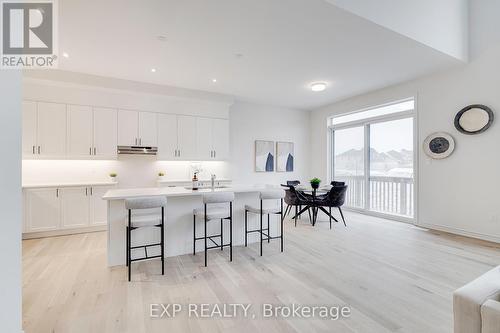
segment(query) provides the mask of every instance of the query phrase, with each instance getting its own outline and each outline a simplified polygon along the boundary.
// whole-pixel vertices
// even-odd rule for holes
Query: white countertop
[[[193,181],[190,179],[159,179],[158,178],[157,183],[165,183],[163,184],[172,183],[190,183]],[[224,178],[218,179],[216,177],[215,182],[230,182],[233,180]],[[209,178],[205,178],[207,179],[198,179],[199,182],[211,182],[211,179]]]
[[[258,192],[267,189],[284,189],[279,186],[258,186],[246,185],[248,186],[240,185],[242,186],[237,186],[221,188],[216,188],[213,190],[209,188],[196,190],[192,190],[181,187],[145,188],[121,189],[114,189],[107,191],[103,197],[104,200],[120,200],[139,197],[150,196],[160,196],[173,197],[192,196],[201,195],[205,193],[218,192],[224,192],[245,193]]]
[[[95,186],[108,186],[115,185],[119,184],[117,182],[105,181],[90,181],[86,182],[68,182],[46,183],[23,183],[22,186],[23,189],[36,188],[43,188],[64,187],[72,187]]]

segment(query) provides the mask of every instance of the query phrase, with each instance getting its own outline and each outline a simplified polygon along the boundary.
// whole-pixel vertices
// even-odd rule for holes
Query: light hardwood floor
[[[289,220],[286,224],[285,253],[279,253],[279,240],[264,245],[264,257],[258,257],[258,244],[253,244],[248,248],[240,247],[234,248],[234,262],[227,262],[227,250],[209,252],[209,268],[203,267],[203,255],[186,255],[166,259],[166,275],[162,278],[158,260],[133,264],[133,282],[127,282],[125,267],[107,268],[106,263],[106,232],[101,232],[23,241],[23,326],[26,333],[44,332],[233,332],[452,332],[452,291],[500,263],[500,246],[494,244],[442,233],[422,230],[405,224],[354,214],[347,214],[348,228],[336,223],[333,230],[328,230],[328,223],[320,223],[314,228],[303,219],[295,229]],[[187,311],[183,311],[174,319],[150,319],[150,303],[250,303],[257,318],[187,319]],[[349,305],[352,309],[352,317],[335,321],[322,319],[261,319],[260,308],[262,303],[317,305]]]

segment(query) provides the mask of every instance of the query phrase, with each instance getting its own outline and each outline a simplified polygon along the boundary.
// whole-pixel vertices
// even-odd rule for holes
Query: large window
[[[332,179],[340,181],[345,181],[348,186],[346,201],[347,206],[355,209],[412,218],[414,213],[414,102],[412,99],[346,115],[330,118],[330,124],[332,139]]]

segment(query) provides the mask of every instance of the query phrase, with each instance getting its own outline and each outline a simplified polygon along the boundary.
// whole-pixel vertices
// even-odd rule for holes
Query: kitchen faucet
[[[216,176],[215,174],[211,174],[211,185],[212,191],[215,187],[215,182]]]

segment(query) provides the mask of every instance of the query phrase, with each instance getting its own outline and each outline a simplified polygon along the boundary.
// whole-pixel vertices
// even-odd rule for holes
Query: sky
[[[370,146],[379,152],[386,152],[392,150],[399,151],[403,149],[409,150],[413,150],[413,118],[403,119],[373,124],[370,125]],[[364,129],[363,126],[339,130],[335,131],[335,156],[351,149],[362,149],[364,144]]]

